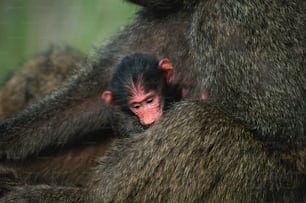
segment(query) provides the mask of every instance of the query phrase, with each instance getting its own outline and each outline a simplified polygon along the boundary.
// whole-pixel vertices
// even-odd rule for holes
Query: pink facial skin
[[[132,97],[128,99],[128,102],[129,108],[139,119],[141,124],[144,125],[150,125],[154,123],[160,119],[161,118],[163,113],[162,109],[163,104],[161,104],[161,98],[156,91],[150,91],[147,93],[144,92],[142,88],[133,88],[132,91]]]

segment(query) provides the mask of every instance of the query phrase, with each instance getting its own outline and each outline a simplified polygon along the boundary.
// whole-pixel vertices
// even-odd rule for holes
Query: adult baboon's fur
[[[105,90],[114,68],[122,57],[133,52],[145,52],[153,54],[160,58],[166,56],[172,61],[176,71],[174,81],[189,86],[188,101],[179,102],[165,114],[161,121],[142,133],[115,140],[110,151],[99,159],[97,165],[86,170],[86,187],[77,187],[63,184],[47,185],[34,184],[16,188],[3,197],[0,201],[25,202],[194,202],[252,202],[301,202],[305,201],[305,155],[306,97],[305,44],[304,30],[306,5],[303,0],[284,1],[272,0],[265,1],[181,0],[170,1],[152,0],[132,0],[144,7],[139,13],[133,23],[127,27],[105,47],[99,51],[100,57],[90,65],[82,69],[66,86],[17,115],[0,124],[0,153],[4,160],[26,160],[30,157],[37,156],[47,149],[59,150],[81,141],[92,132],[101,137],[108,135],[103,128],[111,125],[112,109],[99,102],[100,93]],[[206,101],[198,101],[203,92],[209,97]]]
[[[25,63],[22,67],[13,74],[0,89],[0,121],[24,109],[28,105],[41,98],[49,94],[54,90],[62,85],[66,78],[72,75],[80,65],[85,63],[85,57],[80,53],[70,48],[57,48],[53,47],[46,52]]]

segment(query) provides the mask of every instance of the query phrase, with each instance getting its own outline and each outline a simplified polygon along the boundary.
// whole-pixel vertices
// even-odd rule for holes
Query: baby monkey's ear
[[[112,92],[108,90],[104,91],[101,95],[101,98],[106,104],[113,105],[115,104],[113,97]]]
[[[173,80],[173,67],[169,59],[168,58],[164,58],[159,61],[158,68],[164,71],[165,72],[166,80],[168,84],[171,84]]]

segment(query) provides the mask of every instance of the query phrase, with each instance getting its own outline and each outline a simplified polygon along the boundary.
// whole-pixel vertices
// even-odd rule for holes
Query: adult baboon
[[[77,72],[86,62],[86,57],[79,52],[69,47],[50,47],[47,51],[35,57],[24,64],[15,73],[10,76],[5,85],[0,88],[0,119],[4,119],[15,114],[31,104],[49,94],[57,88],[64,84],[65,80]],[[12,188],[12,185],[23,183],[37,183],[46,182],[50,184],[81,185],[84,181],[85,175],[80,175],[92,166],[96,157],[103,154],[108,145],[107,138],[102,138],[103,142],[99,139],[90,136],[85,142],[79,144],[73,148],[68,148],[57,153],[44,153],[32,159],[28,159],[24,162],[2,162],[6,167],[0,167],[0,186],[0,191],[6,192],[8,188]]]
[[[302,0],[286,1],[271,0],[267,1],[214,1],[186,0],[167,1],[153,0],[149,1],[133,0],[144,6],[133,24],[127,27],[107,46],[100,51],[101,57],[86,69],[82,69],[70,84],[61,89],[54,94],[14,117],[0,124],[1,144],[0,150],[5,159],[25,160],[30,155],[34,156],[49,147],[57,149],[79,141],[93,131],[104,137],[103,127],[108,125],[112,110],[98,103],[99,94],[104,90],[115,66],[122,57],[133,52],[144,52],[153,53],[159,57],[168,56],[178,71],[174,79],[177,84],[189,84],[188,101],[180,102],[170,109],[160,121],[143,133],[116,140],[108,154],[100,159],[97,166],[87,171],[87,187],[75,187],[39,185],[19,187],[9,193],[1,200],[51,202],[168,202],[232,201],[236,202],[265,201],[279,202],[306,201],[304,190],[306,184],[305,171],[306,81],[305,60],[304,17],[306,5]],[[207,101],[197,101],[203,93],[208,97]]]
[[[51,47],[48,51],[27,62],[8,79],[5,84],[0,89],[0,121],[24,109],[28,105],[49,94],[55,89],[62,85],[67,78],[76,72],[78,67],[85,63],[85,57],[80,53],[70,48]]]

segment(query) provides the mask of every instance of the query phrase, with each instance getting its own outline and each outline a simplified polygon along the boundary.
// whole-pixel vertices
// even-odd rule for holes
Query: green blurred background
[[[11,72],[19,66],[26,60],[34,56],[40,52],[47,50],[50,45],[69,45],[89,55],[93,51],[94,47],[100,46],[106,43],[108,38],[133,19],[134,15],[139,8],[122,0],[0,0],[0,83],[5,78],[8,72]]]

